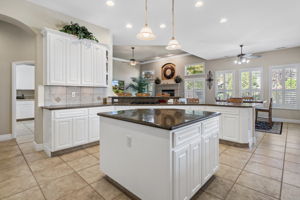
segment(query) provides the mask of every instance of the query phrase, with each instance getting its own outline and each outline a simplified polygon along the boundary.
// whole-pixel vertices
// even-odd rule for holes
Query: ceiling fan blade
[[[260,55],[247,54],[243,57],[251,59],[252,58],[259,58],[263,56]]]

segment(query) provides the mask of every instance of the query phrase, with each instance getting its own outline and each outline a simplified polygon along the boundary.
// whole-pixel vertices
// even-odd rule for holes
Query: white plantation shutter
[[[216,99],[223,100],[225,100],[231,97],[233,97],[234,93],[234,83],[235,79],[234,75],[234,71],[216,71],[216,80],[215,87],[216,87],[215,91],[215,95]]]
[[[262,85],[262,69],[260,68],[254,68],[250,69],[246,69],[240,70],[240,96],[243,97],[252,97],[256,100],[260,100],[263,98]]]
[[[202,104],[203,103],[205,102],[205,80],[202,78],[196,78],[194,79],[185,79],[185,85],[184,83],[185,89],[184,87],[185,93],[185,98],[198,98]]]
[[[272,67],[271,72],[271,92],[274,104],[274,107],[283,108],[291,108],[298,109],[300,108],[299,97],[299,70],[300,66],[299,64],[296,64],[292,65]]]

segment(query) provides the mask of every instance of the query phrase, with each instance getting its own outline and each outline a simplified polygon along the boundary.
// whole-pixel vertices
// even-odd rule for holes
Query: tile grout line
[[[46,200],[46,197],[43,191],[42,190],[42,189],[33,172],[29,165],[28,161],[26,160],[25,156],[18,143],[17,144],[17,145],[19,149],[21,152],[22,156],[26,163],[29,169],[37,184],[37,185],[41,192],[45,200]],[[22,192],[26,191],[28,190],[25,190]]]
[[[283,182],[284,175],[285,163],[286,150],[287,146],[287,139],[289,131],[289,123],[287,123],[287,127],[285,139],[285,146],[284,150],[283,165],[282,174],[281,181],[280,190],[280,194],[279,199],[281,199],[282,192]]]

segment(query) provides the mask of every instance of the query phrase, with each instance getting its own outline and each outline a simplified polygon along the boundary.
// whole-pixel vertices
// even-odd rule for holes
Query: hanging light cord
[[[132,57],[134,60],[134,47],[132,47]]]
[[[172,39],[176,38],[175,37],[175,16],[174,15],[175,11],[174,0],[172,0]]]
[[[147,4],[148,0],[145,0],[145,25],[148,26],[148,2]]]

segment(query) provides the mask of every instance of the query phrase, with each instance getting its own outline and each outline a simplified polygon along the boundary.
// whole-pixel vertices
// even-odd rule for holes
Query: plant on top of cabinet
[[[70,25],[66,25],[59,31],[63,32],[77,36],[80,39],[84,39],[95,40],[93,41],[99,42],[97,38],[84,26],[80,26],[78,23],[74,23],[72,21]]]
[[[161,82],[160,78],[157,77],[154,82],[156,83],[154,84],[160,84]]]
[[[182,78],[178,75],[174,78],[174,81],[177,83],[181,83],[182,82]]]

